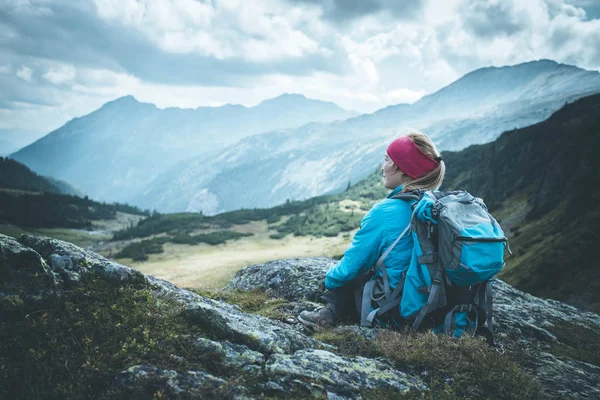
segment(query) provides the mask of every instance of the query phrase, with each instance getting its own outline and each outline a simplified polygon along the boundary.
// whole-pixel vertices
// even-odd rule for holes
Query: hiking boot
[[[321,306],[311,312],[309,311],[304,311],[299,314],[298,319],[301,322],[306,326],[313,328],[328,328],[334,326],[335,318],[334,314],[332,309],[326,306]]]

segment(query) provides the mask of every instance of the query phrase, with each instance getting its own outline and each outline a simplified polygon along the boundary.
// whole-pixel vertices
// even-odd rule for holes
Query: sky
[[[155,103],[159,108],[213,106],[229,103],[251,106],[284,93],[300,93],[310,98],[333,102],[347,109],[368,113],[392,104],[412,103],[478,68],[516,64],[537,59],[549,59],[591,70],[600,70],[600,0],[201,0],[0,0],[0,128],[16,128],[48,133],[73,118],[87,114],[108,101],[129,94],[144,102]]]

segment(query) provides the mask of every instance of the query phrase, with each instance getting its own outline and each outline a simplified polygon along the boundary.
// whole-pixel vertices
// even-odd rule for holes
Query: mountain
[[[289,199],[302,199],[343,190],[349,181],[357,182],[379,167],[386,147],[393,139],[413,128],[421,130],[428,134],[442,150],[458,150],[472,144],[490,142],[505,131],[530,125],[544,120],[566,103],[587,95],[600,92],[600,73],[545,60],[511,66],[483,68],[470,73],[448,86],[410,105],[391,106],[374,113],[331,123],[312,123],[293,129],[285,129],[244,138],[213,157],[199,157],[181,162],[161,174],[142,191],[126,200],[131,203],[165,212],[188,211],[201,211],[208,215],[242,208],[267,207],[282,203]]]
[[[0,156],[6,156],[30,144],[42,136],[42,133],[33,131],[18,129],[0,129]]]
[[[280,260],[246,267],[222,290],[210,292],[180,288],[168,282],[140,272],[64,241],[26,234],[17,239],[0,234],[0,361],[4,371],[0,375],[0,397],[10,399],[33,398],[100,399],[211,399],[318,398],[341,399],[451,398],[482,399],[597,398],[600,360],[600,316],[554,301],[543,300],[519,291],[499,280],[493,287],[496,347],[491,347],[483,340],[466,335],[459,340],[429,332],[394,331],[387,329],[363,329],[349,325],[313,332],[303,329],[296,317],[302,310],[313,310],[322,292],[318,286],[334,261],[323,257]]]
[[[131,96],[123,97],[105,104],[99,109],[85,116],[71,120],[63,126],[10,156],[38,173],[69,181],[85,190],[90,196],[99,200],[119,201],[136,196],[158,174],[185,159],[215,153],[249,135],[276,129],[298,127],[310,121],[331,121],[356,115],[331,103],[308,99],[303,96],[287,94],[261,103],[254,107],[227,105],[220,107],[201,107],[194,109],[169,108],[162,110],[151,104],[141,103]]]

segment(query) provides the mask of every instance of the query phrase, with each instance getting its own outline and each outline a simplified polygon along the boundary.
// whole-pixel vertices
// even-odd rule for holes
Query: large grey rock
[[[358,398],[362,393],[378,389],[385,389],[397,394],[405,393],[411,389],[426,390],[426,386],[418,379],[396,370],[380,361],[361,357],[342,357],[328,351],[311,349],[299,350],[293,354],[273,355],[266,364],[266,371],[271,387],[281,387],[283,392],[288,391],[298,392],[317,397],[334,395],[347,398]]]
[[[323,257],[316,257],[312,258],[296,258],[271,261],[263,264],[258,264],[246,267],[238,271],[227,287],[242,290],[261,289],[273,297],[283,298],[290,301],[298,301],[302,300],[317,301],[322,294],[319,285],[324,281],[324,274],[329,267],[336,264],[335,260]]]
[[[179,288],[168,282],[148,275],[147,280],[152,284],[158,296],[168,297],[173,300],[179,302],[184,306],[186,318],[191,322],[199,325],[221,340],[227,340],[243,344],[254,350],[266,353],[281,353],[290,352],[309,347],[321,346],[319,342],[304,334],[289,325],[263,317],[249,314],[240,311],[238,307],[219,301],[205,298],[187,290]]]
[[[103,397],[110,399],[148,399],[159,398],[183,400],[200,400],[209,398],[218,399],[243,399],[248,398],[243,394],[247,391],[242,387],[230,385],[227,381],[203,371],[193,371],[178,372],[174,370],[162,370],[153,365],[136,365],[122,371],[115,379],[111,388]]]
[[[596,334],[600,342],[600,316],[554,300],[541,299],[516,289],[500,280],[496,280],[493,287],[494,299],[494,327],[496,340],[499,350],[505,349],[521,359],[520,363],[541,382],[547,395],[558,398],[572,397],[579,398],[600,398],[600,367],[575,359],[550,354],[554,346],[561,346],[564,335],[556,333],[576,329],[582,329]],[[274,296],[281,297],[289,301],[301,303],[308,299],[313,300],[319,297],[319,285],[323,280],[329,267],[334,264],[335,260],[324,258],[311,258],[309,259],[287,259],[249,266],[239,271],[230,283],[229,288],[244,290],[261,289]]]
[[[61,276],[67,283],[80,281],[81,275],[89,273],[95,273],[110,279],[122,282],[127,281],[130,283],[141,283],[145,281],[144,275],[140,272],[136,270],[111,261],[96,253],[81,248],[71,243],[46,237],[24,234],[19,238],[19,242],[25,246],[34,250],[45,259],[53,270],[61,275]]]

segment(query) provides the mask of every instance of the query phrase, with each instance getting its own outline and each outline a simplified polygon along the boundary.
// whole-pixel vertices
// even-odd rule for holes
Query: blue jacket
[[[386,198],[375,204],[363,218],[359,229],[356,233],[351,244],[346,250],[342,259],[328,270],[325,280],[326,289],[332,289],[345,286],[351,281],[375,265],[377,260],[394,242],[409,223],[412,214],[410,201],[389,198],[402,191],[402,186],[398,186]],[[387,270],[391,289],[395,288],[399,281],[402,273],[409,267],[413,250],[413,237],[408,232],[396,245],[384,261]],[[381,270],[377,273],[381,277]]]

